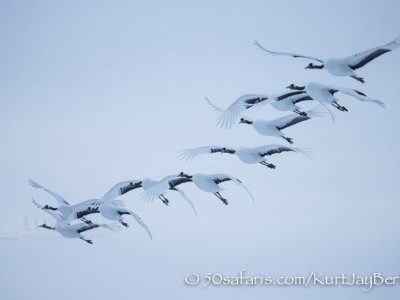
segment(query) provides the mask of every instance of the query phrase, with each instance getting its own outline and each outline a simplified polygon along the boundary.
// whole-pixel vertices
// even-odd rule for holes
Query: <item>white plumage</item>
[[[250,108],[257,104],[262,102],[268,99],[268,96],[261,94],[246,94],[241,96],[236,100],[226,109],[222,109],[214,105],[206,96],[205,101],[215,109],[213,110],[220,112],[220,114],[216,120],[216,124],[220,127],[226,129],[231,128],[237,119],[245,110]]]
[[[84,223],[82,222],[75,224],[71,225],[67,219],[60,213],[51,209],[46,208],[37,203],[32,197],[33,202],[37,207],[50,214],[57,221],[53,226],[49,226],[45,224],[38,226],[46,229],[53,230],[59,233],[66,238],[78,238],[87,242],[91,244],[94,243],[90,240],[85,238],[81,233],[90,230],[97,228],[102,228],[107,229],[113,231],[120,231],[119,223],[103,224],[95,224],[91,222]]]
[[[323,116],[326,111],[321,109],[323,107],[316,107],[316,108],[306,111],[306,114],[304,115],[293,114],[271,120],[264,120],[260,119],[253,121],[247,119],[241,118],[239,123],[251,125],[259,134],[267,136],[281,137],[287,141],[291,144],[293,143],[292,138],[287,137],[283,134],[282,130],[289,127],[312,118]]]
[[[121,182],[113,186],[102,198],[87,200],[70,206],[67,201],[63,197],[31,180],[29,182],[33,187],[42,189],[49,193],[59,200],[60,206],[57,208],[51,207],[47,205],[42,208],[44,210],[58,212],[62,215],[66,222],[70,222],[75,219],[80,219],[90,214],[99,213],[105,218],[110,220],[117,221],[126,227],[129,225],[123,220],[123,215],[131,215],[139,225],[145,229],[152,239],[152,234],[147,226],[136,213],[126,208],[121,200],[114,200],[118,195],[122,195],[132,190],[141,186],[141,181],[127,181]],[[34,202],[36,206],[41,207]]]
[[[162,200],[164,204],[168,205],[169,201],[164,195],[168,190],[177,191],[185,201],[187,201],[192,208],[195,214],[197,215],[197,212],[193,203],[186,195],[183,191],[176,187],[179,184],[183,183],[184,179],[176,175],[170,175],[165,177],[159,181],[155,181],[150,179],[142,179],[143,188],[144,192],[142,194],[142,199],[146,201],[153,201],[154,198],[158,198]]]
[[[205,154],[224,153],[233,154],[237,156],[241,161],[247,164],[254,164],[259,163],[270,168],[274,169],[275,165],[268,163],[266,157],[276,154],[284,152],[294,152],[301,153],[307,156],[307,151],[303,149],[286,146],[272,144],[253,148],[243,147],[236,148],[220,146],[207,146],[189,149],[181,151],[178,157],[186,161],[194,158],[200,155]]]
[[[61,196],[55,192],[45,187],[30,179],[28,181],[31,186],[37,189],[42,189],[53,196],[57,201],[60,206],[56,209],[65,216],[69,215],[77,206],[88,205],[94,202],[96,202],[92,204],[100,203],[104,205],[112,204],[110,203],[117,197],[123,195],[131,190],[136,189],[141,187],[141,181],[136,180],[126,181],[120,182],[116,184],[105,194],[100,199],[90,200],[73,205],[71,205]],[[46,208],[52,209],[53,208],[47,205],[46,204]]]
[[[216,120],[216,124],[220,127],[226,129],[230,129],[237,120],[242,114],[246,110],[253,107],[257,107],[261,105],[270,104],[275,108],[279,110],[287,111],[289,110],[301,115],[306,115],[305,112],[302,112],[300,107],[296,105],[297,103],[308,100],[313,100],[304,91],[286,92],[269,95],[259,94],[244,94],[231,104],[228,108],[224,109],[218,107],[214,104],[206,97],[205,100],[216,111],[221,113]]]
[[[254,203],[254,198],[251,193],[243,183],[238,179],[230,175],[226,174],[208,174],[196,173],[192,175],[188,175],[182,172],[179,175],[179,176],[190,180],[200,189],[206,192],[212,193],[218,198],[226,205],[228,204],[227,199],[223,198],[219,191],[225,190],[219,184],[226,181],[231,181],[237,184],[243,188],[250,196]]]
[[[310,82],[303,86],[297,86],[293,84],[289,85],[288,88],[293,90],[304,91],[314,100],[320,102],[322,105],[329,104],[333,105],[336,108],[341,111],[348,111],[347,108],[338,104],[339,99],[335,97],[335,93],[339,92],[350,96],[361,101],[374,103],[384,108],[385,104],[378,100],[370,98],[363,93],[357,90],[348,88],[341,87],[334,85],[327,85],[314,82]]]
[[[131,210],[125,207],[122,201],[114,200],[110,204],[105,204],[95,199],[93,199],[94,204],[86,205],[81,205],[74,210],[73,214],[74,218],[81,218],[87,215],[95,213],[99,213],[105,218],[109,220],[117,221],[127,228],[130,226],[124,221],[123,216],[128,215],[132,216],[135,221],[142,227],[145,229],[151,239],[152,239],[152,235],[148,227],[144,221],[135,213]]]
[[[400,47],[400,35],[395,40],[382,46],[377,47],[367,50],[342,58],[333,58],[323,59],[315,57],[298,54],[283,52],[278,52],[269,50],[265,48],[257,41],[255,41],[255,45],[260,49],[265,52],[272,55],[283,55],[290,56],[296,58],[304,58],[316,61],[321,63],[321,65],[315,65],[311,62],[305,69],[323,69],[327,70],[331,74],[337,76],[349,76],[363,83],[365,82],[363,78],[356,74],[354,71],[362,67],[371,61],[384,54]]]
[[[271,98],[264,102],[268,103],[276,109],[280,111],[292,111],[297,114],[304,116],[307,116],[307,113],[302,110],[302,108],[297,105],[298,103],[309,100],[314,100],[304,91],[294,91],[292,92],[288,92],[279,94],[275,96],[269,97]]]

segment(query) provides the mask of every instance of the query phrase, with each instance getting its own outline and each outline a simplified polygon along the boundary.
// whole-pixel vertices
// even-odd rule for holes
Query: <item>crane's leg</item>
[[[160,195],[159,198],[165,205],[168,205],[169,201],[164,195]]]
[[[121,219],[120,218],[119,223],[120,223],[127,228],[129,227],[129,225]]]
[[[93,244],[92,240],[86,239],[83,237],[81,237],[79,238],[85,241],[90,244]]]
[[[364,78],[357,76],[354,75],[352,76],[351,77],[364,84],[365,82]]]
[[[215,192],[214,195],[215,195],[226,205],[228,205],[228,203],[227,199],[223,198],[221,194],[219,192]]]
[[[265,161],[261,161],[260,164],[261,164],[268,167],[269,168],[274,169],[277,167],[275,165],[268,163]]]
[[[342,106],[341,106],[335,101],[331,103],[333,104],[332,105],[339,110],[344,112],[348,112],[348,109],[346,107]]]
[[[297,109],[296,109],[292,111],[302,116],[307,116],[307,113],[305,112],[303,112]]]
[[[291,144],[293,144],[293,142],[292,138],[290,138],[283,136],[283,138]]]

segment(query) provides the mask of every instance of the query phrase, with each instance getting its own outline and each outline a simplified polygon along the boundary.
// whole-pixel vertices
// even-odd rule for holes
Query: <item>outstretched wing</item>
[[[369,97],[365,94],[364,93],[357,90],[352,89],[348,88],[340,87],[332,85],[328,85],[327,87],[332,90],[336,90],[342,93],[353,97],[361,101],[370,102],[376,103],[378,105],[384,108],[385,108],[385,104],[379,100],[373,99]]]
[[[227,108],[225,110],[217,107],[206,97],[205,99],[209,105],[210,105],[217,111],[221,112],[221,113],[216,120],[217,125],[222,128],[225,129],[231,128],[238,118],[242,113],[244,111],[255,105],[268,99],[268,96],[260,94],[245,94],[240,97],[235,101]]]
[[[312,118],[325,116],[329,111],[327,108],[322,105],[318,105],[313,108],[304,112],[307,114],[304,116],[296,114],[292,114],[278,118],[270,122],[273,123],[280,130],[281,130],[299,123],[308,120]]]
[[[57,211],[46,209],[42,209],[56,219],[57,223],[61,226],[67,225],[68,222],[67,222],[62,214]]]
[[[35,201],[35,199],[31,196],[32,201],[35,206],[40,209],[42,209],[44,206]]]
[[[253,196],[246,186],[244,186],[242,182],[238,179],[230,175],[226,174],[213,174],[214,180],[215,183],[218,184],[222,182],[231,181],[237,184],[243,188],[249,195],[251,198],[254,203],[255,201],[255,200]]]
[[[100,225],[92,223],[91,224],[83,223],[79,223],[77,224],[71,225],[69,226],[71,230],[75,230],[79,233],[81,233],[90,230],[100,227]]]
[[[152,235],[148,227],[145,223],[137,214],[130,210],[126,210],[136,221],[136,222],[146,230],[150,238],[153,239]]]
[[[169,186],[170,189],[174,189],[177,186],[184,183],[190,182],[194,181],[190,178],[182,177],[177,176],[177,177],[173,179],[168,182]]]
[[[90,199],[92,200],[88,200],[72,205],[71,208],[71,213],[69,213],[66,217],[65,215],[65,219],[69,222],[73,221],[73,220],[82,218],[87,215],[100,212],[100,205],[97,199]]]
[[[300,153],[306,156],[311,159],[311,150],[309,149],[301,148],[297,148],[288,146],[278,145],[265,145],[267,146],[263,146],[255,148],[256,151],[258,151],[258,154],[263,157],[286,152],[293,152]]]
[[[129,180],[131,181],[126,181],[120,182],[113,186],[99,201],[102,205],[107,205],[111,203],[116,197],[123,195],[134,189],[140,188],[141,186],[141,181],[137,180]]]
[[[151,201],[155,198],[163,194],[169,190],[169,189],[174,190],[175,190],[178,185],[188,182],[191,182],[192,180],[188,178],[181,177],[174,175],[170,175],[157,182],[152,186],[144,191],[142,194],[141,198],[146,201]]]
[[[150,187],[144,190],[142,194],[141,193],[141,198],[145,201],[151,201],[155,198],[165,193],[169,188],[169,181],[172,180],[180,178],[174,175],[169,175],[160,180],[161,181],[156,182]]]
[[[211,178],[216,184],[218,184],[229,181],[231,181],[237,179],[227,174],[222,173],[218,173],[216,174],[211,174],[207,176]]]
[[[90,223],[91,224],[84,223],[80,223],[68,226],[72,229],[75,230],[79,233],[80,233],[97,228],[101,227],[102,228],[107,229],[112,231],[117,232],[121,230],[120,224],[115,222],[111,222],[113,223],[104,224],[100,224]]]
[[[284,116],[276,119],[270,122],[272,123],[280,130],[281,130],[299,123],[309,119],[311,118],[308,116],[303,116],[296,114],[292,114],[290,115]]]
[[[349,65],[353,70],[355,70],[362,67],[371,61],[386,53],[396,49],[400,47],[400,37],[399,35],[396,39],[389,43],[385,45],[377,47],[357,53],[347,57],[343,58],[343,61]]]
[[[275,95],[274,98],[277,102],[282,101],[290,101],[294,104],[296,104],[300,102],[310,100],[315,100],[309,96],[306,92],[307,91],[291,91],[293,92],[288,92],[282,93],[278,95]]]
[[[186,161],[190,160],[200,155],[204,154],[223,153],[224,151],[230,153],[235,153],[235,149],[229,149],[225,147],[219,146],[203,146],[205,147],[201,147],[183,150],[179,152],[178,157],[178,158],[182,159]]]
[[[289,92],[285,92],[275,96],[275,100],[278,101],[279,101],[294,97],[301,95],[303,96],[306,95],[306,91],[291,91]]]
[[[42,189],[53,196],[56,199],[60,206],[63,205],[69,205],[69,204],[63,197],[56,193],[44,187],[31,179],[28,180],[28,181],[31,186],[38,189]]]
[[[298,54],[283,52],[278,52],[269,50],[265,48],[256,40],[255,39],[254,43],[258,49],[259,49],[265,52],[269,55],[279,55],[290,56],[294,58],[304,58],[317,61],[321,63],[323,63],[323,60],[319,58],[315,57]]]
[[[196,216],[197,214],[197,212],[195,207],[193,203],[186,195],[183,191],[178,188],[175,188],[175,192],[176,190],[189,204],[192,208],[195,214]]]
[[[69,217],[68,219],[79,219],[84,217],[90,214],[96,213],[100,213],[100,209],[99,206],[89,206],[87,207],[77,207]]]
[[[279,154],[284,152],[288,152],[295,151],[296,148],[291,147],[287,146],[272,144],[274,145],[269,145],[258,147],[255,149],[259,154],[259,155],[263,157],[268,156],[274,155],[275,154]]]

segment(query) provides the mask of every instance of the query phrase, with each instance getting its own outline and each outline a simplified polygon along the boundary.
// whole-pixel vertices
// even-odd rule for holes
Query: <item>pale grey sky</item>
[[[184,284],[184,277],[193,271],[203,275],[208,272],[236,276],[243,267],[251,275],[307,275],[312,271],[331,276],[354,273],[366,276],[376,272],[399,277],[399,202],[398,181],[400,145],[397,120],[400,109],[397,92],[400,75],[400,50],[388,53],[358,71],[367,81],[363,85],[350,78],[334,77],[323,71],[303,69],[309,61],[284,57],[267,57],[253,46],[254,39],[274,50],[288,51],[323,57],[344,56],[389,42],[400,34],[400,3],[396,1],[147,1],[0,1],[0,62],[0,129],[1,147],[0,172],[3,197],[0,213],[0,241],[2,250],[0,295],[2,299],[52,298],[65,299],[103,299],[127,297],[146,299],[172,298],[177,299],[267,299],[397,299],[400,287],[377,287],[367,294],[359,287],[193,287]],[[276,143],[285,144],[284,140],[257,135],[255,131],[241,124],[227,131],[217,128],[214,122],[217,115],[204,101],[204,95],[224,108],[244,93],[274,93],[283,91],[290,83],[301,84],[313,81],[355,88],[386,103],[386,109],[341,95],[341,104],[349,109],[348,113],[335,112],[336,124],[327,117],[310,121],[285,130],[298,147],[312,148],[313,160],[294,154],[283,154],[270,159],[278,168],[272,171],[260,165],[246,165],[227,155],[202,156],[188,162],[177,160],[177,150],[207,145],[254,146]],[[26,181],[31,178],[62,195],[72,203],[102,196],[116,182],[147,177],[157,179],[179,172],[229,173],[241,179],[253,193],[256,202],[252,203],[245,192],[234,184],[226,183],[224,194],[231,204],[226,207],[215,197],[187,185],[182,187],[196,205],[199,215],[194,216],[189,206],[177,195],[170,193],[170,208],[159,202],[143,203],[137,190],[120,198],[149,225],[154,237],[153,241],[130,219],[131,227],[117,235],[101,231],[86,234],[94,240],[93,246],[35,227],[50,219],[31,204],[31,195],[40,203],[57,204],[45,192],[31,188]],[[265,107],[250,113],[268,119],[285,114]]]

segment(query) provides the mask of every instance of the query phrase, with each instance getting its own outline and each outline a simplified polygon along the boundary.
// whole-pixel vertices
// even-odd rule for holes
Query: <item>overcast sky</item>
[[[276,287],[189,286],[184,283],[185,275],[195,272],[202,276],[207,272],[235,276],[245,267],[247,275],[282,276],[306,276],[313,271],[329,276],[356,273],[367,277],[378,271],[387,276],[399,276],[399,185],[400,150],[398,124],[399,100],[400,50],[388,53],[357,71],[367,81],[364,85],[350,78],[334,77],[322,70],[305,70],[308,60],[266,56],[253,45],[254,38],[267,48],[322,57],[342,57],[390,42],[400,34],[399,1],[38,1],[0,1],[0,130],[1,146],[0,171],[2,198],[0,212],[0,241],[3,258],[0,263],[0,295],[2,299],[107,299],[112,298],[169,299],[398,299],[400,286],[380,286],[367,293],[360,286],[344,287]],[[218,106],[226,107],[244,93],[270,94],[284,91],[291,82],[300,85],[313,81],[355,88],[386,103],[386,109],[342,95],[340,103],[348,108],[348,113],[334,111],[337,121],[333,124],[329,117],[310,120],[286,130],[297,146],[312,149],[312,160],[298,154],[281,154],[269,159],[278,169],[272,170],[260,165],[247,165],[230,155],[205,155],[188,162],[177,159],[177,152],[183,149],[209,145],[254,147],[269,144],[287,144],[284,140],[260,135],[246,125],[236,125],[230,131],[215,127],[216,113],[203,101],[206,95]],[[100,197],[118,181],[148,177],[156,179],[179,172],[228,173],[239,178],[252,192],[257,202],[252,203],[245,191],[232,183],[224,183],[228,207],[211,194],[205,193],[188,184],[181,187],[197,206],[197,217],[179,195],[169,192],[169,208],[158,201],[143,203],[137,190],[120,197],[149,225],[154,241],[131,219],[125,218],[131,226],[117,235],[99,230],[84,234],[95,242],[91,245],[36,227],[44,222],[52,224],[51,218],[33,206],[31,196],[41,203],[56,206],[56,201],[43,191],[33,189],[26,181],[31,178],[60,194],[72,203]],[[286,114],[266,106],[246,114],[268,119]]]

